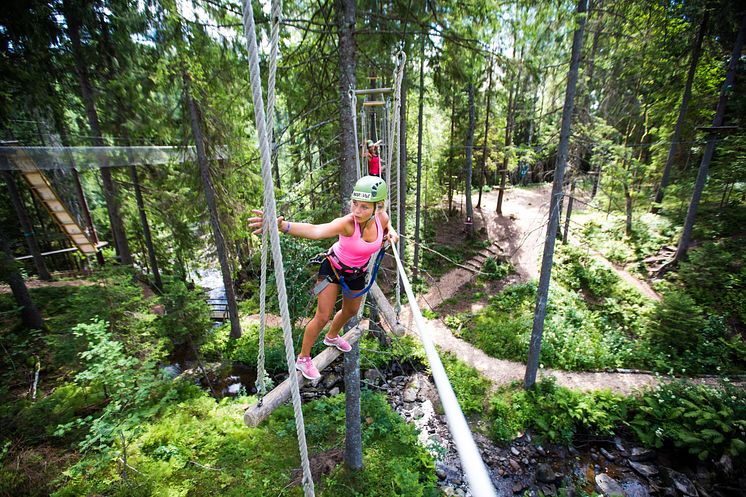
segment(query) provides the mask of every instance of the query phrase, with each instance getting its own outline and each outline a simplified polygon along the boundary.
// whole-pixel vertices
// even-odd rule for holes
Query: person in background
[[[379,147],[381,140],[374,142],[372,140],[368,140],[366,146],[367,144],[367,149],[364,153],[364,157],[368,158],[368,175],[380,177],[381,175]]]

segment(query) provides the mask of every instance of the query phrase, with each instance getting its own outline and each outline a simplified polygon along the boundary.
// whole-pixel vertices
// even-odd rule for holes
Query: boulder
[[[537,465],[536,472],[536,481],[543,483],[553,483],[555,480],[555,473],[551,466],[545,463],[542,463]]]
[[[624,497],[624,492],[620,484],[615,480],[605,473],[602,473],[595,476],[596,487],[598,491],[608,497]]]
[[[647,477],[645,478],[658,474],[658,469],[652,465],[648,465],[637,462],[630,460],[629,463],[633,470],[642,476]]]
[[[630,457],[630,461],[641,462],[647,462],[651,461],[655,459],[656,455],[654,451],[646,448],[642,448],[636,447],[631,450]]]

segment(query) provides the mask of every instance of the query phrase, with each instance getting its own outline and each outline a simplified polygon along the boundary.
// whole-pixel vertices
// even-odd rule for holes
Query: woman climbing
[[[341,329],[359,310],[365,283],[366,269],[372,255],[381,249],[385,240],[395,244],[399,238],[389,221],[389,217],[383,208],[387,193],[387,185],[382,179],[374,176],[364,176],[355,183],[351,197],[351,213],[324,224],[317,224],[289,222],[281,216],[277,218],[278,231],[287,235],[317,240],[338,236],[338,240],[325,255],[318,273],[317,284],[317,308],[314,316],[305,327],[301,350],[295,366],[308,380],[318,379],[321,375],[311,359],[311,350],[320,332],[328,322],[335,305],[340,287],[344,288],[342,308],[335,314],[330,327],[323,341],[325,345],[334,347],[343,352],[351,351],[351,345],[339,335]],[[254,233],[261,234],[264,214],[261,210],[253,210],[258,217],[249,218],[249,228],[255,228]]]
[[[366,157],[368,161],[368,174],[374,176],[381,176],[380,164],[379,147],[381,140],[374,143],[373,140],[368,140],[366,144],[368,149],[364,153],[364,157]]]

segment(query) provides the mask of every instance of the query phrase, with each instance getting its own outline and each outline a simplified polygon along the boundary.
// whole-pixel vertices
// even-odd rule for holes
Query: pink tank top
[[[369,174],[376,175],[380,174],[380,156],[375,155],[371,155],[369,159],[368,164]]]
[[[339,235],[339,239],[332,247],[332,249],[339,260],[348,267],[364,267],[368,262],[371,256],[381,248],[383,237],[383,229],[379,218],[376,214],[375,219],[377,234],[376,241],[368,242],[361,237],[360,226],[353,216],[354,226],[354,232],[352,236],[348,237],[343,235]],[[337,269],[343,269],[336,264],[332,258],[333,263]]]

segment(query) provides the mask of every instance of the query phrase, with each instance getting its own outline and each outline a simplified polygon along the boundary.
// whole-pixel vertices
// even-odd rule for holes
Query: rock
[[[520,454],[520,453],[516,447],[512,446],[511,446],[510,450],[513,455],[515,456],[519,456]]]
[[[683,474],[678,472],[671,469],[666,468],[667,475],[671,480],[675,489],[680,493],[686,496],[693,497],[698,497],[698,493],[692,482]]]
[[[590,454],[591,458],[594,462],[598,462],[600,460],[600,456],[596,453],[594,452]]]
[[[335,396],[339,394],[340,393],[340,389],[339,387],[335,387],[328,391],[330,396]]]
[[[604,448],[602,448],[601,447],[600,452],[606,459],[610,461],[614,461],[616,460],[616,456],[615,456],[608,451]]]
[[[340,380],[339,376],[332,372],[326,375],[323,381],[324,387],[324,388],[328,389],[330,389]]]
[[[536,481],[543,483],[551,483],[555,481],[555,473],[551,466],[545,463],[542,463],[537,465],[536,472]]]
[[[404,402],[413,402],[417,399],[417,395],[420,389],[420,384],[418,376],[413,376],[410,380],[405,387],[402,394],[402,398]]]
[[[542,456],[546,456],[546,450],[540,445],[536,447],[537,452]]]
[[[436,476],[437,476],[439,480],[445,480],[446,478],[446,472],[442,465],[438,463],[436,463],[435,470]]]
[[[613,441],[615,448],[619,451],[623,453],[627,453],[625,448],[620,437],[616,436]]]
[[[626,497],[650,497],[650,493],[648,489],[644,484],[637,480],[627,480],[623,482],[623,488]]]
[[[595,481],[598,491],[608,497],[618,496],[619,497],[624,497],[624,491],[619,483],[604,472],[595,476]]]
[[[733,463],[731,457],[724,453],[720,458],[715,465],[718,470],[727,476],[731,476],[733,473]]]
[[[545,496],[555,496],[556,494],[556,487],[552,484],[548,484],[550,485],[542,485],[541,488],[542,494]]]
[[[511,458],[510,460],[509,458],[509,463],[511,470],[515,473],[520,473],[521,469],[521,467],[518,462]]]
[[[529,465],[529,461],[527,457],[526,459],[525,456],[521,461],[524,466],[528,466]]]
[[[648,465],[637,462],[630,460],[629,463],[633,470],[634,470],[640,475],[645,477],[649,477],[658,474],[658,469],[652,465]]]
[[[656,456],[655,452],[652,450],[644,448],[634,448],[631,450],[630,459],[631,461],[640,462],[648,462],[654,460]]]
[[[372,384],[376,384],[380,383],[380,380],[383,379],[383,375],[376,369],[370,369],[365,371],[364,378],[368,383]]]
[[[513,493],[519,493],[523,491],[523,490],[527,488],[526,484],[522,482],[517,482],[513,484],[512,489]]]

